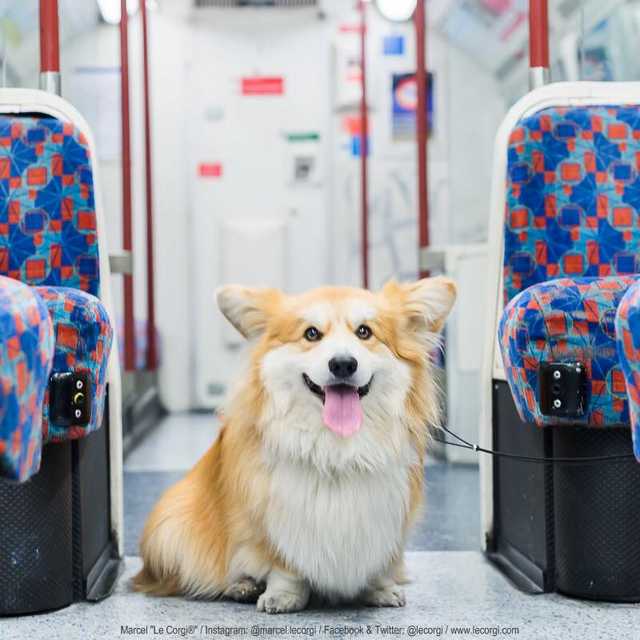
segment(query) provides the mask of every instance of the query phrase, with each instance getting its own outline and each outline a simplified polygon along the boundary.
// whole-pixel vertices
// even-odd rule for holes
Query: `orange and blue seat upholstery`
[[[635,282],[627,291],[619,305],[616,320],[616,328],[618,352],[628,391],[630,420],[631,420],[634,451],[636,457],[640,462],[640,282]]]
[[[617,351],[615,321],[617,307],[629,288],[640,276],[618,276],[603,278],[563,278],[534,285],[519,294],[506,307],[499,327],[505,373],[522,420],[542,426],[546,424],[570,424],[588,426],[614,426],[629,423],[629,406],[624,378]],[[585,365],[588,383],[585,411],[582,416],[569,418],[543,415],[539,403],[539,369],[541,364],[553,362],[580,362]]]
[[[0,475],[23,481],[39,468],[43,438],[42,431],[43,401],[48,384],[54,350],[54,335],[52,323],[46,305],[30,286],[0,275]]]
[[[0,116],[0,313],[5,329],[0,336],[2,388],[0,402],[0,476],[23,481],[38,471],[44,442],[79,438],[101,426],[105,403],[107,366],[113,335],[108,315],[100,299],[100,270],[92,171],[87,140],[74,125],[49,116],[37,117]],[[81,371],[88,373],[91,384],[91,418],[87,425],[59,425],[49,421],[48,384],[50,373]]]
[[[635,342],[620,339],[621,322],[629,332],[634,325],[616,316],[622,301],[640,279],[640,106],[604,106],[547,107],[521,120],[513,130],[509,141],[503,275],[504,313],[498,330],[505,373],[521,419],[539,425],[568,423],[583,426],[604,427],[626,425],[637,414],[633,399],[639,392],[626,390],[634,379],[630,372],[635,366],[618,356],[618,347],[632,359]],[[588,378],[585,413],[571,420],[542,414],[539,403],[539,365],[552,362],[584,363]],[[633,419],[636,444],[640,427]]]

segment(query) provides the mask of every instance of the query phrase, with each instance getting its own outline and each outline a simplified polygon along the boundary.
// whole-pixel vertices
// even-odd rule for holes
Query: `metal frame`
[[[123,216],[122,225],[123,229],[122,242],[122,247],[125,252],[132,252],[133,235],[132,220],[132,189],[131,166],[131,119],[129,81],[128,24],[127,0],[121,0],[120,41],[121,73],[121,106],[122,116],[121,120],[122,134],[122,196]],[[135,350],[136,344],[134,310],[134,294],[133,273],[123,273],[124,297],[124,367],[126,371],[135,370]]]
[[[56,95],[61,95],[60,59],[59,46],[59,25],[58,0],[39,0],[39,24],[40,46],[40,66],[39,85],[40,89]]]
[[[145,176],[146,198],[146,256],[147,278],[147,340],[146,369],[152,371],[156,370],[158,359],[155,331],[156,322],[155,317],[154,239],[152,147],[151,138],[150,82],[149,63],[149,43],[148,12],[145,0],[140,3],[142,20],[143,40],[143,88],[145,139]]]
[[[549,83],[550,79],[549,42],[548,0],[530,0],[529,7],[529,84],[531,90]]]
[[[361,17],[360,32],[361,78],[361,89],[360,112],[361,123],[360,138],[361,180],[361,241],[362,279],[363,287],[368,289],[369,283],[369,198],[368,179],[369,127],[367,97],[367,75],[366,58],[367,36],[366,5],[365,0],[359,0],[359,9]]]
[[[419,273],[421,278],[429,276],[429,271],[422,266],[421,258],[423,251],[430,245],[429,222],[428,179],[428,117],[427,110],[428,88],[428,76],[426,68],[426,21],[425,0],[418,0],[414,16],[416,43],[416,71],[417,93],[416,120],[417,168],[418,192],[418,252],[420,268]]]

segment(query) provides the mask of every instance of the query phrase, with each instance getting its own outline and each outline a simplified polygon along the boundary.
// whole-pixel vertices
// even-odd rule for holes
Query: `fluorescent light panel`
[[[375,0],[378,9],[384,18],[396,22],[406,21],[410,19],[415,11],[417,3],[417,0]]]
[[[105,22],[115,25],[120,23],[120,14],[121,4],[120,0],[96,0],[101,14]],[[128,15],[134,15],[139,9],[139,0],[127,0],[127,5]]]

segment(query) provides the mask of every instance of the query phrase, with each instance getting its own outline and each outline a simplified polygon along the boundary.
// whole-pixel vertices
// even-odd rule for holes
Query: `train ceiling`
[[[527,24],[528,0],[427,0],[427,14],[430,25],[441,33],[455,46],[472,56],[482,67],[507,82],[510,77],[525,75],[528,37]],[[15,79],[14,69],[37,70],[37,22],[38,0],[0,0],[0,59],[8,58],[5,70],[10,81]],[[581,24],[581,9],[583,5],[587,22],[594,23],[609,14],[626,0],[549,0],[551,43],[557,42],[569,31],[579,29]],[[100,20],[99,3],[89,0],[59,0],[62,43],[92,29]],[[179,6],[206,11],[206,7],[240,5],[247,0],[158,0],[160,10],[174,10]],[[275,9],[282,11],[287,7],[314,6],[326,7],[329,11],[352,0],[280,0],[274,0]]]
[[[528,50],[528,0],[433,0],[426,5],[431,8],[432,24],[455,46],[470,54],[479,64],[503,81],[516,71],[521,72],[527,64]],[[555,44],[567,33],[581,28],[581,10],[584,6],[586,26],[594,24],[623,4],[626,0],[549,0],[550,41]]]

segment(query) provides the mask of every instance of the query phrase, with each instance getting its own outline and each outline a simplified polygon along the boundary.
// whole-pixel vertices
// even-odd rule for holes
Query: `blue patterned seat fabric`
[[[0,116],[0,275],[32,285],[30,293],[41,309],[48,310],[47,322],[55,337],[55,351],[51,348],[50,360],[45,366],[56,371],[82,369],[90,372],[93,383],[91,425],[66,427],[48,423],[48,396],[39,396],[38,414],[39,430],[19,428],[0,433],[0,475],[24,480],[38,470],[40,458],[40,443],[80,437],[101,426],[105,401],[107,364],[112,340],[112,331],[106,311],[98,299],[100,292],[99,256],[92,167],[88,142],[73,124],[50,117]],[[6,296],[0,302],[0,312],[10,317],[19,310],[13,310],[11,299]],[[34,358],[28,351],[39,346],[26,340],[21,343],[24,358],[30,361]],[[7,416],[8,396],[0,401],[0,414]],[[10,400],[22,411],[22,396]]]
[[[568,423],[589,426],[609,426],[627,424],[629,419],[629,406],[624,379],[617,353],[615,327],[616,310],[627,290],[639,280],[640,276],[619,276],[604,278],[557,279],[531,286],[511,300],[504,310],[499,329],[499,336],[506,378],[509,384],[520,416],[523,421],[539,425]],[[586,411],[582,418],[570,420],[542,415],[539,406],[539,365],[546,362],[581,362],[586,365],[589,383]]]
[[[640,106],[591,106],[571,108],[548,108],[522,120],[511,133],[508,155],[504,264],[504,296],[506,302],[530,285],[561,277],[599,277],[639,273],[640,217]]]
[[[0,273],[29,284],[57,285],[72,287],[97,295],[99,291],[99,267],[92,171],[87,143],[82,134],[71,124],[47,117],[31,118],[0,116]]]
[[[616,333],[619,358],[626,383],[629,401],[629,409],[632,428],[634,451],[636,457],[640,462],[640,282],[636,282],[627,291],[619,305],[616,317]]]
[[[52,372],[83,371],[88,373],[93,386],[92,393],[91,422],[87,425],[57,425],[49,421],[48,390],[45,399],[43,415],[43,436],[45,442],[80,438],[99,428],[102,423],[106,394],[107,365],[113,337],[113,332],[106,309],[96,297],[79,290],[65,287],[34,287],[35,292],[40,296],[46,305],[53,324],[55,343]]]
[[[43,402],[51,368],[54,348],[54,336],[52,324],[45,304],[30,286],[0,275],[0,476],[23,482],[40,468],[42,441],[42,422]]]
[[[541,414],[538,405],[538,366],[544,361],[584,362],[591,378],[588,411],[584,418],[570,423],[612,427],[628,421],[628,400],[615,346],[614,318],[619,302],[640,271],[640,106],[602,106],[547,108],[521,120],[511,132],[508,151],[506,215],[503,272],[505,310],[499,330],[506,376],[522,419],[540,425],[564,422]]]

